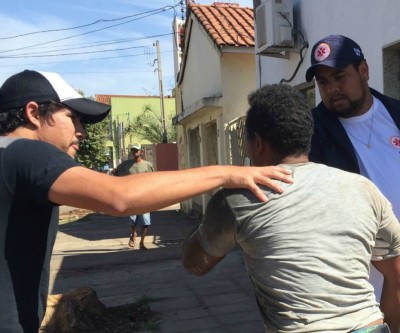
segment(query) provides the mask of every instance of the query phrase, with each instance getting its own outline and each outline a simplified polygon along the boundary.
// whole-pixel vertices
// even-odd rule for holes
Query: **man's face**
[[[133,158],[137,158],[141,156],[141,150],[138,150],[134,148],[132,150],[132,154]]]
[[[42,121],[39,129],[38,130],[38,139],[52,144],[69,155],[74,158],[79,148],[79,142],[86,137],[86,132],[83,127],[78,116],[72,111],[67,108],[63,108],[53,113],[51,119]]]
[[[352,64],[342,69],[336,69],[321,65],[317,67],[315,76],[323,103],[327,109],[337,116],[346,118],[360,115],[368,111],[369,107],[366,102],[366,98],[368,91],[368,65],[363,61],[357,70]]]

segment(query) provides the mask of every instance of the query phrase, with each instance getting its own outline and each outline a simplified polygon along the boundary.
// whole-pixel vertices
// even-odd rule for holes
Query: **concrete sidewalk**
[[[260,333],[264,332],[261,318],[256,305],[251,285],[246,273],[241,254],[238,249],[232,252],[206,276],[196,277],[186,272],[181,263],[182,241],[186,236],[199,222],[178,211],[179,206],[172,206],[167,209],[152,213],[152,225],[146,238],[146,245],[150,250],[130,249],[127,245],[130,232],[127,218],[118,218],[96,213],[90,214],[75,222],[69,223],[61,223],[52,258],[51,267],[50,293],[54,294],[67,292],[79,287],[89,286],[95,290],[100,300],[107,306],[115,306],[123,304],[133,303],[144,296],[155,299],[150,303],[151,309],[161,313],[162,323],[157,333],[176,333],[180,332],[195,333],[245,332]],[[63,207],[64,217],[69,214],[73,217],[73,212]]]

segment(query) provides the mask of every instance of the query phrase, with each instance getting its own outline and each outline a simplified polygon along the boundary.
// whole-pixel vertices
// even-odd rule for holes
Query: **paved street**
[[[97,213],[90,214],[75,222],[63,224],[63,220],[75,220],[73,212],[69,214],[64,210],[52,258],[50,292],[54,294],[67,292],[79,287],[88,286],[95,290],[100,300],[107,306],[115,306],[134,302],[144,296],[153,298],[151,309],[161,313],[162,323],[157,333],[200,332],[214,333],[231,332],[262,333],[263,329],[261,318],[258,312],[249,280],[246,273],[240,252],[236,250],[231,253],[212,271],[207,276],[197,277],[186,272],[181,263],[181,254],[182,240],[199,222],[178,211],[179,206],[172,206],[167,209],[152,213],[152,225],[146,238],[146,245],[150,250],[130,249],[127,245],[130,232],[127,218],[116,218]]]

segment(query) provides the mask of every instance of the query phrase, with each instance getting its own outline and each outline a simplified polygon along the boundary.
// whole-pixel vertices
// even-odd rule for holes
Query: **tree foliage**
[[[139,139],[143,140],[147,140],[152,143],[163,143],[163,129],[161,116],[159,115],[150,108],[150,106],[146,106],[143,112],[134,119],[132,124],[125,129],[125,135],[131,135],[135,136]],[[172,122],[172,115],[166,116],[166,122],[167,142],[176,142],[176,129]]]
[[[98,170],[102,170],[105,165],[110,163],[109,158],[106,146],[108,136],[109,124],[109,120],[107,116],[104,120],[98,123],[86,125],[87,138],[86,138],[80,142],[80,148],[77,154],[76,160],[85,166],[89,168]]]
[[[93,124],[89,124],[84,127],[87,133],[87,137],[80,142],[80,148],[77,154],[76,159],[78,162],[89,168],[98,170],[102,170],[105,165],[110,163],[108,153],[106,146],[107,140],[108,139],[109,125],[110,120],[107,116],[103,121]],[[80,94],[84,96],[84,92],[77,90]],[[93,100],[93,97],[87,97]]]

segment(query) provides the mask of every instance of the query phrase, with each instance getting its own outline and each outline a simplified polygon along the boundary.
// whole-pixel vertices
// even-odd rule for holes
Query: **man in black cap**
[[[360,174],[372,180],[392,204],[395,215],[400,221],[400,178],[398,174],[400,167],[400,101],[381,94],[368,86],[369,74],[368,66],[360,46],[350,38],[340,35],[330,35],[317,42],[314,46],[311,55],[311,65],[306,74],[306,80],[311,81],[315,75],[322,101],[316,108],[312,110],[314,119],[314,130],[310,155],[310,160],[315,162],[322,163],[348,171]],[[371,281],[374,286],[378,302],[382,291],[383,277],[372,267],[371,274]],[[400,299],[398,299],[399,308],[393,315],[400,319]],[[400,269],[392,274],[398,274],[400,279]],[[386,244],[381,244],[384,253]]]
[[[117,216],[125,216],[152,211],[206,192],[220,186],[231,188],[238,187],[250,188],[262,201],[267,199],[255,183],[261,183],[282,192],[282,188],[268,177],[290,181],[289,172],[282,168],[262,168],[222,166],[213,166],[187,170],[114,177],[85,168],[73,160],[81,141],[86,134],[82,124],[99,122],[110,112],[110,106],[83,98],[57,74],[25,70],[8,78],[0,88],[0,294],[0,333],[19,332],[37,333],[46,307],[49,279],[49,265],[58,225],[58,205],[66,205],[98,211]]]

